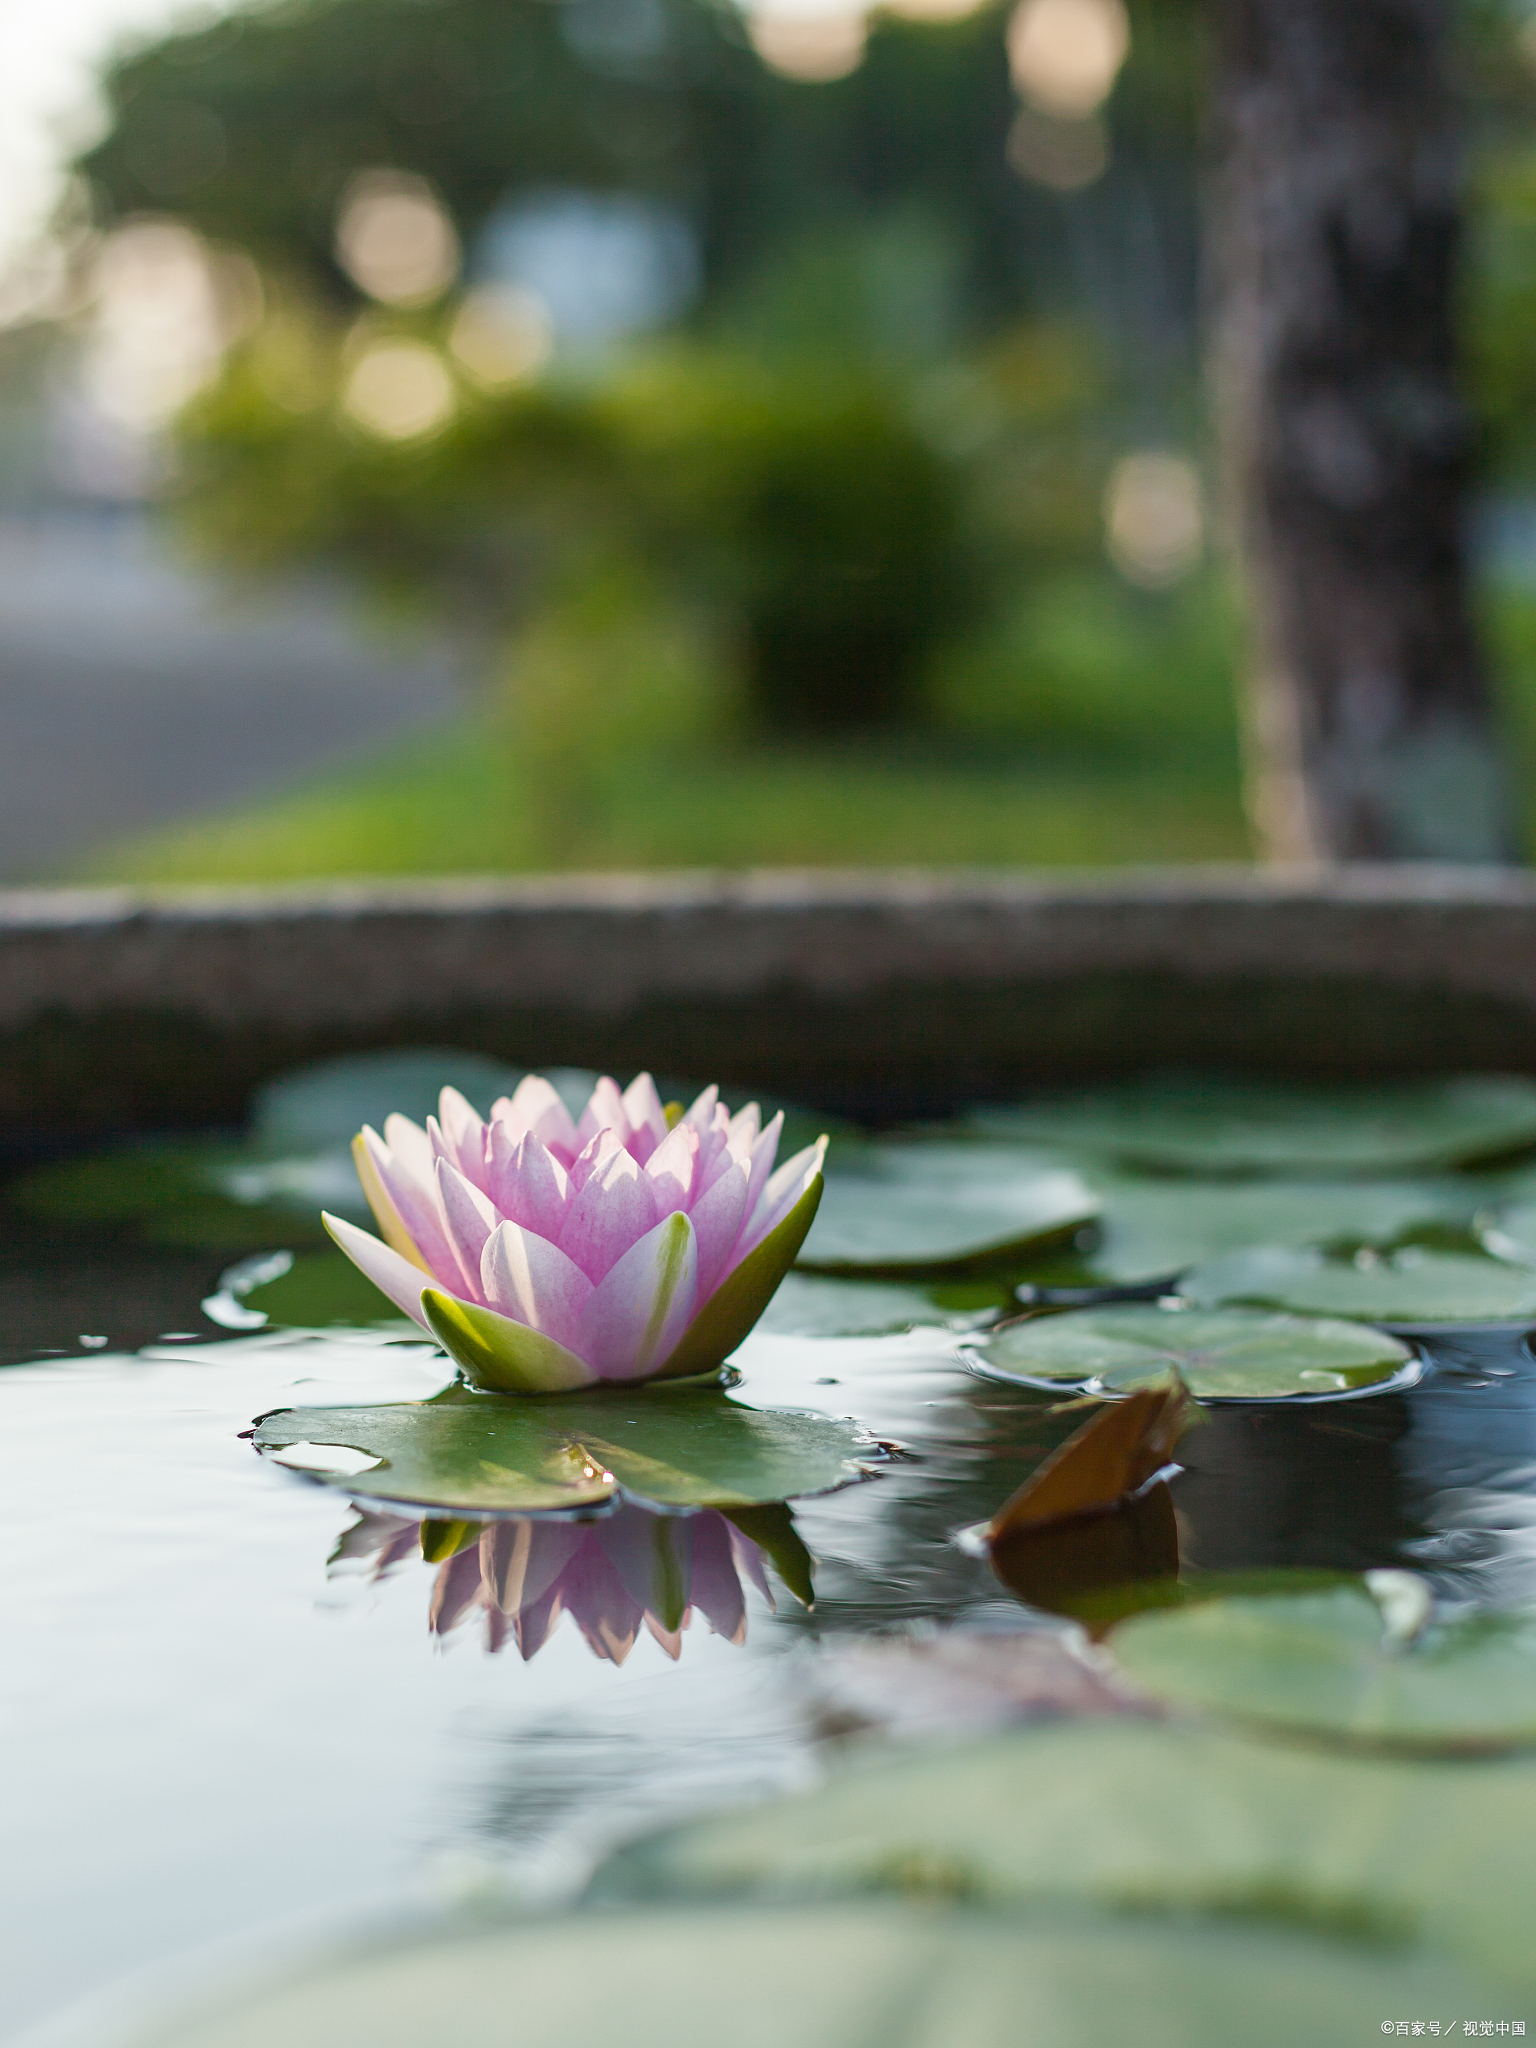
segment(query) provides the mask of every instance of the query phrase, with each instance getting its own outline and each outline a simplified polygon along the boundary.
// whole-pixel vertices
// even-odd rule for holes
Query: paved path
[[[367,626],[348,597],[320,586],[259,593],[230,592],[179,567],[130,516],[82,512],[0,521],[0,882],[56,876],[90,846],[270,791],[451,717],[463,702],[463,663],[448,650]]]

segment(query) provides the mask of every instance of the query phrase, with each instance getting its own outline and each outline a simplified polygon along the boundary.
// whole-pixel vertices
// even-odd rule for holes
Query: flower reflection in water
[[[739,1645],[747,1636],[746,1584],[754,1585],[773,1609],[774,1599],[765,1567],[770,1556],[795,1596],[810,1604],[809,1560],[784,1506],[742,1510],[764,1541],[755,1541],[728,1515],[710,1508],[668,1515],[629,1502],[598,1518],[527,1517],[487,1522],[414,1521],[367,1512],[343,1534],[330,1563],[368,1559],[375,1580],[416,1554],[440,1563],[429,1607],[429,1628],[442,1637],[480,1611],[485,1615],[486,1647],[494,1653],[513,1641],[526,1661],[549,1641],[563,1612],[570,1613],[596,1656],[622,1665],[644,1627],[673,1660],[681,1653],[682,1635],[697,1610],[714,1632]]]

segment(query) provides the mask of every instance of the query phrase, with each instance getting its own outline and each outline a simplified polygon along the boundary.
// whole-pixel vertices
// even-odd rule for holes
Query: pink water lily
[[[610,1077],[599,1081],[577,1122],[548,1081],[530,1075],[483,1120],[455,1089],[445,1088],[425,1130],[400,1114],[386,1119],[383,1138],[366,1126],[352,1146],[359,1176],[384,1241],[329,1214],[323,1219],[332,1237],[366,1276],[445,1347],[471,1382],[500,1392],[533,1393],[704,1372],[722,1363],[755,1323],[797,1254],[820,1202],[825,1137],[776,1167],[782,1112],[764,1126],[755,1102],[732,1115],[711,1086],[684,1112],[665,1109],[649,1074],[641,1074],[622,1092]]]

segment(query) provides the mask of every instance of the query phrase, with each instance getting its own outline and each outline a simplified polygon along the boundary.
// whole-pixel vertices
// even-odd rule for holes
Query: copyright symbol
[[[1385,2019],[1381,2024],[1380,2031],[1385,2034],[1392,2034],[1394,2031],[1394,2022]]]

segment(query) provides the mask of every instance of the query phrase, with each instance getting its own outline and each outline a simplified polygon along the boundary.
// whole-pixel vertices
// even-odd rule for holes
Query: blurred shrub
[[[1236,767],[1236,736],[1232,680],[1239,659],[1240,621],[1234,594],[1211,570],[1170,592],[1133,591],[1107,570],[1076,569],[1028,590],[1013,609],[942,652],[930,676],[930,699],[940,720],[954,731],[1064,757],[1155,759],[1167,768]]]
[[[560,638],[577,616],[609,616],[615,563],[674,618],[691,611],[721,673],[737,678],[716,691],[760,728],[788,733],[893,724],[922,710],[924,680],[946,640],[973,630],[1029,575],[1098,553],[1098,452],[1075,422],[1094,391],[1090,356],[1050,336],[1024,335],[963,367],[902,369],[863,358],[792,352],[776,360],[705,342],[680,344],[488,396],[448,367],[452,308],[428,316],[371,316],[349,328],[290,306],[276,311],[183,421],[183,518],[201,548],[254,569],[327,560],[361,575],[379,592],[437,603],[466,625]],[[393,439],[360,428],[346,407],[359,360],[386,341],[424,352],[449,399],[435,430]],[[583,615],[583,578],[599,578]]]

